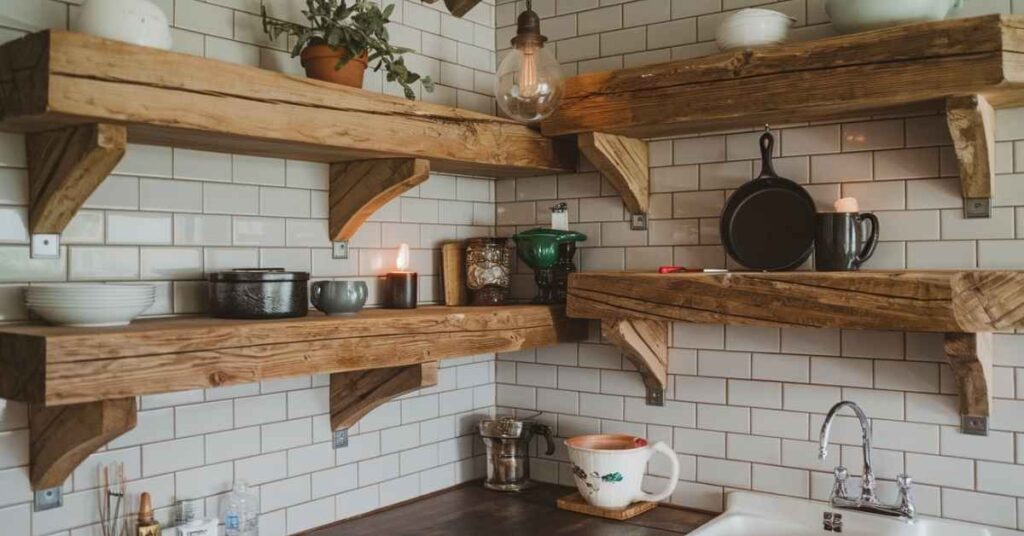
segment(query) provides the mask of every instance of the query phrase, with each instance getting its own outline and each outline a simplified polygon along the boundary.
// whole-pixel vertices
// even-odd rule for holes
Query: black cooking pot
[[[211,315],[218,318],[256,319],[273,318],[302,317],[308,314],[308,286],[309,272],[288,272],[281,268],[268,268],[264,269],[239,269],[209,274],[209,307]]]
[[[752,270],[773,271],[794,269],[804,263],[811,253],[814,245],[816,208],[813,200],[806,190],[793,181],[778,176],[772,167],[772,152],[775,138],[767,131],[760,139],[762,159],[762,171],[757,178],[743,185],[730,196],[721,215],[720,224],[721,239],[730,257],[743,266]]]

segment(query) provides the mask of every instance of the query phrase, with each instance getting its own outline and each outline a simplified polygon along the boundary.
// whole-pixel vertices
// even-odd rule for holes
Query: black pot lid
[[[294,272],[286,271],[282,268],[247,268],[245,269],[235,269],[228,271],[217,272],[209,274],[209,282],[257,282],[280,281],[309,281],[309,272]]]

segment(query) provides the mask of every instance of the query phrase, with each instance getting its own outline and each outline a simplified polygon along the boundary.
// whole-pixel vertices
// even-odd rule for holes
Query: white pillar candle
[[[835,201],[834,206],[836,212],[841,213],[855,213],[859,212],[859,207],[857,199],[852,197],[846,197]]]

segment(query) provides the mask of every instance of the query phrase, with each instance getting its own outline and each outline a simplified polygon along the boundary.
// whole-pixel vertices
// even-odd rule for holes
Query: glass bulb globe
[[[517,43],[501,62],[495,77],[495,95],[500,109],[511,118],[524,122],[537,122],[552,114],[560,102],[564,87],[564,81],[559,64],[540,39],[523,39]]]

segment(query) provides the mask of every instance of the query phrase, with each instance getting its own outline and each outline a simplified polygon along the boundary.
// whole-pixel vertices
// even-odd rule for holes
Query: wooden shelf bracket
[[[992,333],[946,333],[945,338],[945,352],[959,389],[961,420],[961,431],[966,434],[977,435],[988,435],[988,421],[992,407]]]
[[[369,217],[386,203],[429,178],[430,166],[429,160],[402,158],[400,159],[383,159],[333,163],[330,168],[329,201],[329,233],[332,241],[349,240]]]
[[[619,193],[628,210],[634,215],[645,215],[641,219],[642,225],[638,225],[634,219],[633,230],[646,230],[646,215],[649,209],[650,182],[649,173],[649,154],[648,143],[644,140],[617,135],[598,132],[579,133],[577,140],[579,150],[601,173]]]
[[[137,409],[135,397],[49,407],[30,405],[30,450],[31,468],[30,473],[32,488],[37,491],[61,486],[79,464],[103,445],[134,428],[137,422]]]
[[[49,235],[44,243],[51,245],[48,254],[37,248],[37,240],[33,239],[32,256],[59,256],[59,235],[84,203],[114,168],[125,153],[127,136],[125,127],[108,124],[86,124],[50,131],[26,134],[25,141],[29,183],[29,229],[33,237]]]
[[[348,429],[371,411],[391,399],[406,393],[425,387],[436,385],[438,381],[438,363],[434,361],[413,365],[338,373],[331,374],[329,392],[331,423],[332,429],[336,431]]]
[[[995,169],[995,115],[993,107],[983,95],[973,95],[948,98],[946,102],[947,122],[959,163],[962,195],[964,199],[964,214],[966,218],[988,218],[991,214],[991,202]]]
[[[668,351],[668,322],[636,318],[622,318],[611,320],[601,320],[602,336],[615,344],[640,372],[647,390],[647,405],[664,406],[664,393],[667,383]]]

